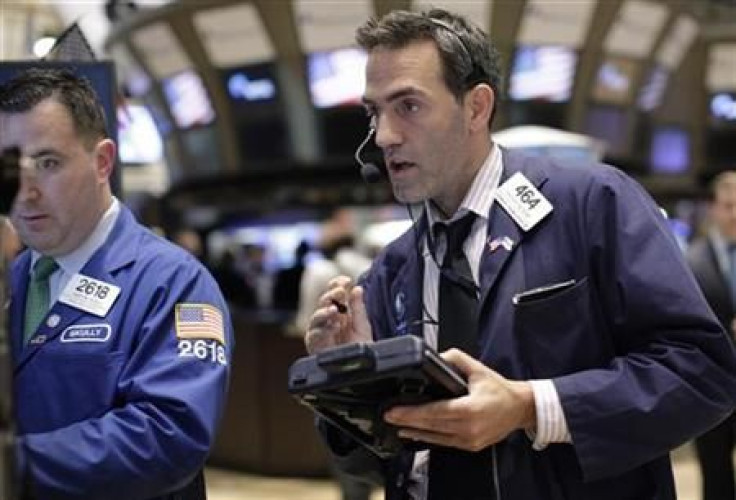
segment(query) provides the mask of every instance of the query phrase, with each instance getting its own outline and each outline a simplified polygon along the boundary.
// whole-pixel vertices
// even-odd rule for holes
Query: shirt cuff
[[[533,441],[532,446],[534,450],[540,451],[546,448],[550,443],[571,443],[572,441],[567,425],[559,396],[554,385],[551,380],[530,380],[534,395],[537,425],[535,429],[527,429],[527,434]]]

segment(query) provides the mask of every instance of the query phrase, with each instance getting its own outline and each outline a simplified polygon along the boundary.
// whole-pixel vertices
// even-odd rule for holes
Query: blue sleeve
[[[65,498],[146,499],[177,490],[187,484],[202,467],[212,445],[225,403],[234,338],[228,310],[216,283],[202,266],[189,261],[158,264],[140,273],[129,303],[116,305],[125,308],[117,326],[124,335],[131,337],[116,386],[116,404],[109,411],[52,431],[25,435],[20,438],[20,462],[28,464],[37,498]],[[224,338],[222,342],[211,338],[183,339],[177,337],[175,307],[183,303],[212,305],[221,312]]]
[[[616,357],[597,368],[578,371],[554,379],[579,461],[586,479],[593,480],[614,475],[654,460],[714,425],[732,411],[736,402],[736,356],[721,327],[711,313],[658,207],[638,184],[618,174],[609,174],[600,182],[591,184],[581,210],[589,251],[579,258],[590,258],[591,282],[597,300],[588,316],[601,319],[588,325],[583,314],[578,320],[581,328],[589,328],[589,333],[611,342]]]

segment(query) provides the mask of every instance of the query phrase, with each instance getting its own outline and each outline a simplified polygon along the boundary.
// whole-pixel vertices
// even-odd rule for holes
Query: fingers
[[[451,349],[441,354],[443,358],[468,378],[468,394],[461,397],[414,406],[402,406],[396,407],[385,413],[384,417],[387,422],[400,428],[399,435],[404,438],[424,441],[429,443],[475,451],[482,449],[503,439],[511,432],[526,425],[531,419],[527,417],[526,409],[534,405],[531,389],[522,391],[522,387],[517,388],[515,384],[458,349]],[[519,396],[524,391],[524,398]]]
[[[367,342],[372,340],[372,332],[363,301],[363,291],[361,287],[354,286],[352,279],[346,276],[339,276],[329,281],[327,291],[320,296],[318,303],[319,307],[312,316],[305,337],[305,343],[308,353],[314,354],[330,347],[350,342],[362,341]]]
[[[466,379],[470,380],[473,374],[483,373],[487,373],[491,371],[482,363],[460,350],[455,348],[452,348],[441,353],[440,356],[464,375]]]
[[[384,416],[386,421],[400,428],[399,436],[405,439],[420,441],[432,444],[473,450],[482,448],[480,439],[474,439],[475,443],[469,439],[474,433],[470,408],[466,397],[456,398],[457,399],[436,402],[418,406],[411,406],[397,407],[390,410]]]
[[[367,342],[372,341],[372,330],[365,305],[363,298],[364,291],[362,287],[356,286],[351,290],[349,303],[352,314],[352,320],[355,333],[355,340],[358,341]]]
[[[311,318],[305,337],[305,346],[309,354],[314,354],[337,344],[341,328],[339,320],[335,318],[336,310],[334,306],[318,308]]]

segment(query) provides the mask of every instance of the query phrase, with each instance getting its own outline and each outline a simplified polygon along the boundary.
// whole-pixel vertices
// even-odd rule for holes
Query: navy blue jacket
[[[523,431],[514,432],[496,447],[502,499],[638,499],[675,499],[674,484],[668,452],[721,421],[736,405],[736,353],[706,303],[673,238],[662,212],[638,184],[616,169],[606,166],[569,167],[503,150],[504,170],[501,182],[520,170],[555,207],[544,220],[525,234],[497,202],[491,209],[487,241],[508,236],[514,243],[513,248],[487,246],[481,260],[480,360],[504,376],[514,380],[553,379],[574,444],[552,444],[542,451],[535,451]],[[415,246],[425,238],[425,218],[385,249],[364,279],[366,305],[376,339],[409,333],[422,334],[406,326],[421,318],[423,264]],[[351,473],[364,475],[377,472],[384,476],[388,499],[405,498],[408,457],[382,464],[361,449],[339,444],[328,436],[340,466]],[[575,286],[540,300],[515,305],[511,298],[519,292],[574,279]]]
[[[198,261],[182,249],[166,241],[139,225],[124,206],[108,239],[83,268],[81,274],[121,287],[120,294],[105,317],[99,317],[57,301],[27,346],[22,346],[22,322],[31,252],[20,255],[12,269],[10,331],[14,348],[14,380],[20,461],[30,473],[35,498],[163,499],[197,498],[196,491],[203,493],[200,475],[222,413],[226,395],[233,338],[228,309],[214,280]],[[221,311],[225,340],[177,338],[175,311],[176,304],[207,304]]]

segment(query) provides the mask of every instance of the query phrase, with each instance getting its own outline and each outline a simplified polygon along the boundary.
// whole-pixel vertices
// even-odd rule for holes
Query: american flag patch
[[[177,338],[182,339],[213,339],[225,345],[223,320],[221,311],[217,308],[208,304],[202,304],[182,303],[175,306],[175,326]]]

